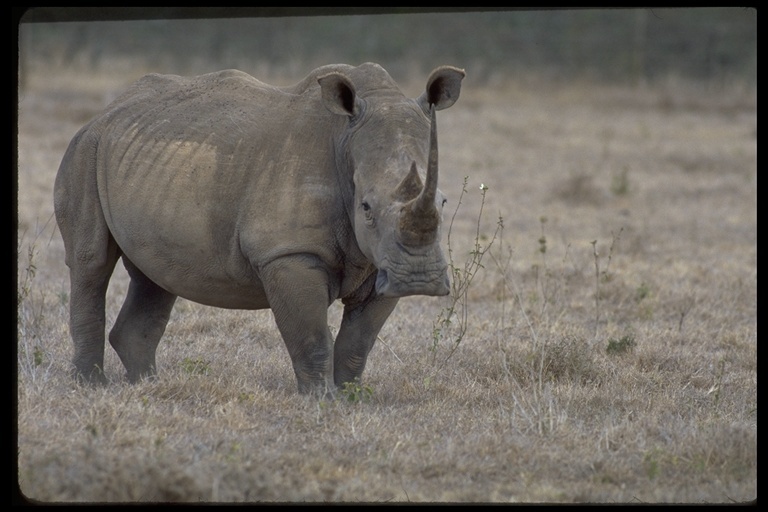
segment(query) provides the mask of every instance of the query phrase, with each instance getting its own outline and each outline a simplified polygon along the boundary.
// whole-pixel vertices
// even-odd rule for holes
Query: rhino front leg
[[[339,331],[336,338],[334,353],[334,381],[337,386],[341,386],[346,382],[351,382],[361,377],[365,367],[368,355],[374,344],[378,333],[398,302],[398,298],[375,296],[360,305],[346,304]]]
[[[156,349],[168,322],[176,297],[150,280],[123,255],[124,265],[131,278],[127,296],[109,336],[110,343],[118,354],[127,372],[129,382],[135,382],[144,377],[154,376],[156,370],[155,359]]]
[[[274,318],[289,353],[297,381],[299,393],[324,395],[333,391],[332,364],[333,339],[327,324],[327,310],[330,304],[329,297],[329,282],[327,272],[314,257],[306,255],[296,255],[275,260],[262,268],[261,277]]]

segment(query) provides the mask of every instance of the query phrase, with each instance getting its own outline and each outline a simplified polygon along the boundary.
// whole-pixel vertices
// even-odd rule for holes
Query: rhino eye
[[[442,201],[442,206],[446,206],[444,205],[447,204],[448,201],[445,197]]]
[[[373,227],[375,223],[372,211],[370,205],[367,201],[363,201],[361,204],[364,213],[365,221],[368,226]]]

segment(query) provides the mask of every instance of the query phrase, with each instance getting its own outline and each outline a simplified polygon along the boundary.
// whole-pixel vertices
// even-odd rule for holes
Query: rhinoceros
[[[452,106],[459,96],[464,70],[449,66],[438,67],[429,75],[424,92],[416,98],[407,98],[386,71],[375,63],[354,66],[339,64],[320,67],[293,86],[276,88],[235,69],[193,77],[153,74],[142,77],[74,136],[61,162],[55,182],[54,201],[56,219],[64,242],[71,286],[70,329],[74,345],[74,376],[87,382],[104,383],[105,292],[117,261],[121,257],[130,279],[128,293],[108,338],[133,382],[156,374],[156,349],[177,297],[216,307],[252,310],[270,308],[289,354],[300,393],[331,393],[344,383],[360,378],[376,337],[400,297],[413,295],[440,296],[450,293],[447,264],[440,246],[444,196],[438,188],[438,160],[435,111]],[[339,298],[344,304],[343,316],[334,342],[327,321],[328,307]]]

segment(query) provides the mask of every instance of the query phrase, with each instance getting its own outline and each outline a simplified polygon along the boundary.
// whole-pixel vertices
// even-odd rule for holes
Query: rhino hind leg
[[[123,261],[131,279],[127,296],[109,336],[110,344],[118,354],[127,372],[129,382],[136,382],[142,378],[155,376],[156,367],[155,360],[156,349],[167,325],[176,297],[153,282],[123,255]]]
[[[89,132],[84,129],[74,138],[65,155],[56,178],[54,190],[54,203],[56,218],[64,243],[66,255],[66,263],[70,271],[70,332],[74,346],[73,362],[75,377],[79,380],[104,384],[107,380],[103,372],[105,340],[105,297],[109,281],[120,254],[120,249],[109,231],[99,202],[95,176],[95,143],[89,139]]]
[[[106,384],[107,380],[103,371],[105,327],[105,299],[107,287],[118,256],[115,254],[110,260],[95,268],[91,266],[73,267],[70,271],[71,288],[70,293],[70,330],[74,345],[74,352],[73,361],[76,379],[95,384]]]

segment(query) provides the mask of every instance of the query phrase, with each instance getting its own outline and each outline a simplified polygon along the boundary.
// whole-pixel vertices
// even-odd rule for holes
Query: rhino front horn
[[[437,191],[438,171],[438,158],[435,109],[434,105],[430,105],[431,125],[428,161],[426,179],[423,187],[418,196],[408,203],[404,209],[400,221],[400,229],[403,243],[410,245],[421,245],[433,243],[436,238],[440,219],[439,213],[435,204],[435,199]],[[412,172],[415,168],[415,161],[412,166]]]
[[[437,136],[435,107],[432,103],[430,106],[431,124],[429,151],[426,179],[423,189],[412,205],[412,211],[418,215],[422,215],[433,210],[436,212],[435,199],[437,189],[438,173],[438,159]]]

